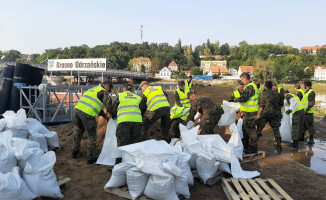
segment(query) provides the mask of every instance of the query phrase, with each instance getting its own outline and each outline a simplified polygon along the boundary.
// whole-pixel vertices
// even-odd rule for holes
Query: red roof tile
[[[151,62],[151,60],[147,57],[138,57],[137,59],[136,57],[136,62]]]
[[[218,72],[223,73],[228,73],[229,72],[228,69],[229,68],[217,66],[214,66],[210,68],[211,72],[214,73],[220,73]]]
[[[315,69],[319,68],[324,69],[326,69],[326,67],[324,66],[314,66]]]
[[[171,66],[179,66],[173,61],[168,65]]]
[[[305,46],[300,49],[302,50],[317,50],[322,48],[326,48],[326,46]]]
[[[240,66],[241,71],[244,72],[253,72],[254,68],[253,66]]]

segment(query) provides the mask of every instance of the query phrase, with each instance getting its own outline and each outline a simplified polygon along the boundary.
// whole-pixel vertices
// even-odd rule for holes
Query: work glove
[[[287,114],[289,115],[292,111],[291,110],[287,110],[286,113]]]

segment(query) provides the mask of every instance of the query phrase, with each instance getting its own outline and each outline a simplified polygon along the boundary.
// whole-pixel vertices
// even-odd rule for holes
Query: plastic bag
[[[41,149],[45,152],[49,151],[48,150],[48,146],[47,141],[44,135],[40,134],[37,134],[39,133],[33,131],[33,132],[30,133],[28,137],[28,140],[36,142],[40,144],[40,149]]]
[[[128,188],[130,194],[133,200],[134,199],[135,199],[142,194],[146,186],[149,177],[150,176],[141,172],[135,167],[132,167],[134,168],[130,168],[127,172],[126,170],[126,176]]]
[[[59,143],[59,138],[57,133],[53,131],[48,131],[48,132],[43,134],[47,142],[48,147],[51,148],[56,148],[60,146]]]
[[[160,200],[178,200],[178,199],[175,188],[175,182],[173,177],[169,176],[162,177],[162,176],[151,175],[146,185],[144,192],[145,195],[150,198]]]
[[[40,134],[45,134],[49,132],[49,130],[37,120],[32,118],[28,118],[24,120],[24,122],[26,126],[29,131],[34,131]]]
[[[40,150],[40,146],[39,143],[33,141],[25,140],[27,139],[16,138],[12,138],[12,143],[14,150],[16,159],[19,160],[25,160],[31,156],[35,151]]]
[[[243,120],[241,117],[238,121],[237,125],[237,129],[241,139],[243,138],[243,129],[242,128],[243,124]]]
[[[186,198],[190,198],[190,193],[188,184],[187,179],[186,177],[182,176],[180,177],[175,177],[176,187],[176,193],[181,195],[185,197]]]
[[[21,109],[17,111],[17,113],[15,113],[15,112],[10,110],[5,112],[3,115],[7,122],[7,128],[12,129],[19,129],[28,130],[24,122],[24,121],[26,118],[26,113],[24,109]]]
[[[222,114],[221,118],[218,123],[219,126],[227,126],[233,123],[235,123],[236,116],[236,112],[240,109],[240,105],[238,103],[230,102],[224,100],[223,102],[223,106],[224,114]]]
[[[0,172],[2,173],[6,173],[10,171],[11,171],[12,168],[17,165],[17,161],[14,152],[14,150],[11,145],[11,134],[8,132],[3,132],[1,133],[0,134]]]
[[[135,161],[133,156],[127,152],[123,151],[122,154],[122,162],[125,162],[134,163]]]
[[[11,133],[13,138],[18,138],[27,139],[29,132],[27,130],[19,129],[8,128],[5,130]]]
[[[3,200],[29,200],[33,199],[37,197],[37,195],[32,192],[27,186],[23,179],[20,177],[19,172],[19,167],[16,166],[12,168],[10,172],[4,174],[0,172],[0,199]]]
[[[108,123],[105,137],[103,146],[100,154],[96,163],[96,164],[109,165],[114,165],[116,160],[117,140],[116,136],[117,120],[110,119]]]
[[[293,142],[292,137],[291,131],[292,127],[292,123],[291,123],[292,121],[291,116],[292,118],[292,114],[289,115],[284,112],[283,115],[283,117],[281,121],[281,125],[279,129],[280,131],[282,141],[287,142],[293,143],[291,142]]]
[[[127,181],[126,176],[126,170],[127,172],[130,168],[134,167],[134,164],[128,163],[122,163],[115,165],[112,171],[112,174],[110,179],[107,183],[104,188],[108,188],[119,187],[126,185]]]
[[[243,150],[243,144],[239,134],[237,130],[237,127],[234,123],[230,125],[230,128],[229,128],[232,133],[231,137],[228,142],[228,145],[232,147],[234,151],[234,152],[238,158],[242,160]]]

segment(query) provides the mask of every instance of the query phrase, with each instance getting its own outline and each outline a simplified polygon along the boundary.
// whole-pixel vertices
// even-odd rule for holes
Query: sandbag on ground
[[[135,199],[142,194],[146,186],[149,177],[150,176],[141,172],[135,167],[132,167],[134,168],[130,168],[127,172],[126,170],[126,176],[128,188],[130,194],[133,199]]]
[[[10,172],[4,174],[0,172],[0,199],[3,200],[31,200],[37,197],[37,195],[32,192],[27,186],[23,179],[20,177],[19,172],[19,167],[16,166],[12,168]]]
[[[14,150],[11,145],[11,133],[7,132],[4,132],[0,133],[0,172],[2,173],[6,173],[10,171],[13,167],[17,165],[17,161],[14,152]]]
[[[23,171],[22,176],[25,181],[32,192],[40,196],[55,198],[63,198],[57,181],[56,176],[53,170],[53,167],[56,161],[55,153],[52,150],[42,155],[38,163],[36,163],[37,159],[33,160],[32,161],[33,155],[28,159],[27,159],[25,167]]]
[[[214,173],[215,174],[218,169],[219,161],[218,163],[215,159],[213,160],[209,160],[205,158],[201,157],[197,157],[199,158],[196,161],[196,166],[199,177],[200,176],[204,183],[205,184],[209,178],[213,177]]]
[[[161,176],[151,175],[146,185],[144,192],[145,195],[150,198],[160,200],[178,200],[178,198],[175,189],[175,182],[174,178],[169,176],[163,177]]]
[[[39,133],[32,131],[34,132],[31,132],[28,136],[28,140],[36,142],[40,144],[40,149],[41,149],[45,152],[49,151],[48,150],[48,146],[47,141],[44,135],[40,134],[37,134]]]
[[[126,176],[126,171],[135,166],[131,163],[121,163],[116,165],[115,165],[112,171],[112,174],[110,179],[104,187],[104,188],[108,188],[119,187],[126,185],[127,181]]]

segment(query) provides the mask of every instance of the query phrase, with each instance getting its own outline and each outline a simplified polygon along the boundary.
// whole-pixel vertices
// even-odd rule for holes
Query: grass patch
[[[319,83],[313,82],[313,83],[312,87],[315,92],[318,93],[326,93],[326,83]],[[280,84],[278,85],[286,90],[288,90],[292,93],[296,93],[296,90],[294,88],[294,84]],[[303,86],[304,87],[302,83],[302,90],[303,88],[304,90]]]

